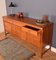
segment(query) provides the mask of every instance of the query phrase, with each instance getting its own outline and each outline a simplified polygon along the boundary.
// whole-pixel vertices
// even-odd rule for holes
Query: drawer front
[[[26,32],[30,32],[28,31],[30,30],[24,27],[22,27],[22,30]]]
[[[35,36],[37,36],[37,38],[40,38],[40,32],[31,30],[28,30],[31,32],[29,33]]]
[[[34,35],[37,35],[37,31],[30,30],[30,33]]]
[[[12,23],[14,21],[11,19],[4,19],[5,23],[6,22]]]
[[[24,26],[26,24],[19,21],[14,21],[14,23],[12,23],[18,26]]]

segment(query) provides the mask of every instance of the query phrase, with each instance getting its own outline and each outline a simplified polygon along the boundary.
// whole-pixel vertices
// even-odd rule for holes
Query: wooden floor
[[[37,54],[34,58],[30,59],[31,60],[56,60],[56,54],[52,52],[50,52],[50,50],[42,57],[44,58],[39,58]]]
[[[52,52],[50,50],[46,52],[43,56],[43,58],[41,58],[39,57],[37,52],[35,50],[36,56],[31,57],[29,60],[56,60],[56,53]],[[3,33],[1,34],[0,35],[0,40],[3,40],[5,37]],[[3,56],[0,55],[0,60],[4,60]],[[35,49],[34,47],[33,49]],[[26,46],[27,46],[27,45],[26,44]],[[29,44],[29,46],[30,46],[30,45]]]

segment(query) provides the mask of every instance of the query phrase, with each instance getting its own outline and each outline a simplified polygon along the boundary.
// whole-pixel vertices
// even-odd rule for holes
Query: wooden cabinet
[[[50,45],[50,49],[51,48],[52,42],[52,37],[53,27],[53,23],[50,22],[44,25],[36,25],[36,19],[28,18],[24,18],[22,19],[8,16],[4,16],[6,17],[3,17],[4,26],[5,30],[5,33],[8,32],[13,35],[24,41],[34,45],[35,47],[39,48],[40,54],[42,58],[44,52],[43,52],[46,45]]]

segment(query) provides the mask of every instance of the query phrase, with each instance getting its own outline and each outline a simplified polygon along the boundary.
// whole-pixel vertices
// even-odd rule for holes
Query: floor
[[[35,50],[36,56],[32,56],[34,57],[30,58],[30,60],[56,60],[56,53],[52,52],[50,50],[46,52],[43,56],[43,58],[40,58]],[[0,35],[0,40],[2,40],[6,37],[5,36],[2,32]],[[3,56],[0,55],[0,60],[4,60]],[[28,46],[30,46],[29,44]],[[34,47],[33,49],[35,49]],[[26,46],[27,46],[27,45],[26,44]]]

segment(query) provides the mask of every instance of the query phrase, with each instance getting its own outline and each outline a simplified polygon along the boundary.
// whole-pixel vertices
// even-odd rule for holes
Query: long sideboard
[[[24,41],[34,45],[35,46],[39,49],[40,53],[40,57],[42,57],[44,53],[44,49],[46,45],[49,45],[51,47],[48,49],[51,49],[52,41],[53,25],[54,24],[50,22],[44,25],[42,25],[38,24],[40,25],[36,24],[37,19],[29,18],[26,17],[22,18],[15,17],[9,16],[5,16],[3,17],[4,27],[5,34],[6,36],[8,32],[9,33],[17,37],[22,40],[24,40]]]

